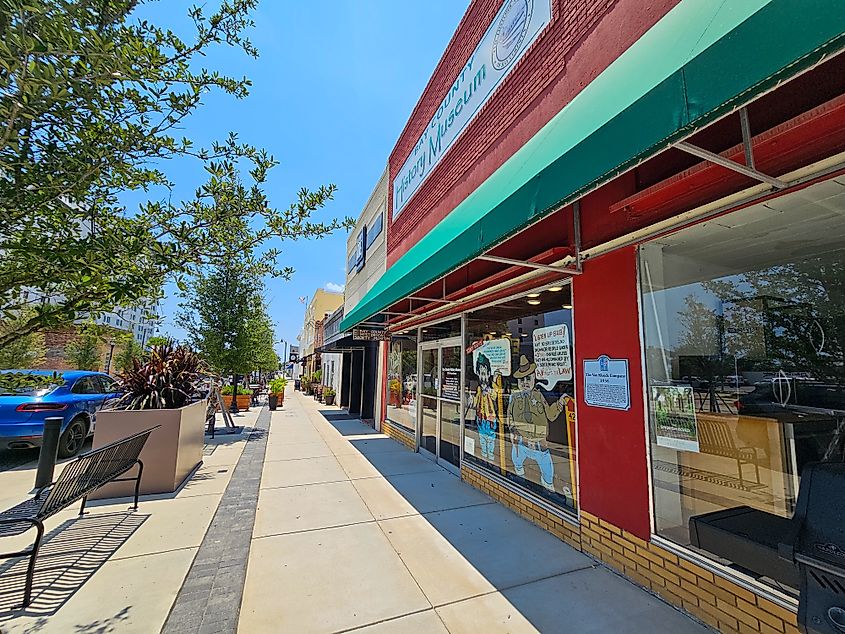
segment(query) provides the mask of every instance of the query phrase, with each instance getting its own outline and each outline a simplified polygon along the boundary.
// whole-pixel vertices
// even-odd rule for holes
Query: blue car
[[[63,381],[44,388],[11,390],[0,386],[0,449],[15,449],[40,447],[45,417],[58,416],[63,417],[58,452],[59,457],[65,458],[74,456],[80,451],[86,438],[93,433],[96,422],[96,415],[106,402],[120,396],[113,379],[104,373],[87,371],[64,371],[58,373]],[[51,376],[55,371],[45,370],[5,370],[4,373],[11,372]]]

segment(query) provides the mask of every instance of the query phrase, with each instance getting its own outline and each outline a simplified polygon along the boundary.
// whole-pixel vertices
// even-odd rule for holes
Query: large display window
[[[392,335],[389,344],[387,370],[386,393],[386,416],[388,420],[414,434],[416,425],[418,379],[417,374],[417,339],[415,334]]]
[[[792,517],[803,467],[813,461],[843,461],[845,431],[845,185],[830,181],[717,218],[640,247],[640,266],[654,507],[655,532],[684,546],[699,546],[689,522],[713,512],[748,507],[776,516]],[[754,576],[790,591],[787,581],[749,570]],[[706,553],[730,566],[718,544],[710,544]]]
[[[560,285],[531,293],[524,297],[469,313],[466,322],[465,352],[466,356],[464,436],[464,460],[499,474],[521,487],[573,512],[577,506],[575,427],[574,370],[572,344],[572,305],[569,285]]]

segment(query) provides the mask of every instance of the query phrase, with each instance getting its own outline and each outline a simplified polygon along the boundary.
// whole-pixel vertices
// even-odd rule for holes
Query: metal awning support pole
[[[478,255],[477,259],[527,268],[559,273],[567,275],[575,275],[580,274],[580,271],[572,268],[560,266],[543,264],[527,261],[518,260],[490,255]]]
[[[573,238],[575,253],[575,269],[579,275],[582,271],[581,246],[581,236],[580,213],[580,200],[573,202]]]
[[[408,299],[413,300],[429,302],[447,304],[453,304],[460,303],[455,300],[451,300],[431,298],[415,296],[409,296]]]
[[[683,141],[674,144],[674,147],[698,157],[762,182],[769,184],[778,189],[784,189],[788,187],[787,183],[777,178],[762,173],[750,167],[735,162],[720,155]]]
[[[740,120],[742,135],[745,157],[745,162],[748,167],[752,169],[756,169],[754,160],[752,140],[750,130],[750,123],[748,115],[747,108],[743,107],[739,111]]]

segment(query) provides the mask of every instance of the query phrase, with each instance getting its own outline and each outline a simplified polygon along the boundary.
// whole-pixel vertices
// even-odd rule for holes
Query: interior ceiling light
[[[540,294],[538,293],[530,293],[532,294],[528,294],[527,297],[532,298],[536,298],[540,296]]]
[[[527,303],[530,305],[538,305],[542,303],[538,300],[534,299],[530,300],[529,299]]]
[[[548,291],[553,292],[558,292],[564,289],[563,288],[562,286],[555,286],[547,289]]]
[[[562,305],[563,309],[572,309],[572,304],[569,304],[567,303]]]
[[[528,337],[528,334],[527,333],[523,333],[522,332],[521,337],[525,338],[523,337]]]

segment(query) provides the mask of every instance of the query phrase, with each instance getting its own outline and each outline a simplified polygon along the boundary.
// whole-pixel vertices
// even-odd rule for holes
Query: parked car
[[[55,383],[43,388],[32,389],[28,388],[11,391],[0,387],[0,449],[15,449],[40,447],[43,433],[44,418],[54,416],[62,416],[61,434],[58,450],[59,457],[66,458],[76,455],[81,449],[86,438],[94,433],[97,412],[110,400],[120,396],[113,379],[104,373],[85,371],[66,371],[58,373],[64,383]],[[3,373],[16,372],[49,376],[55,373],[50,370],[4,370]]]

